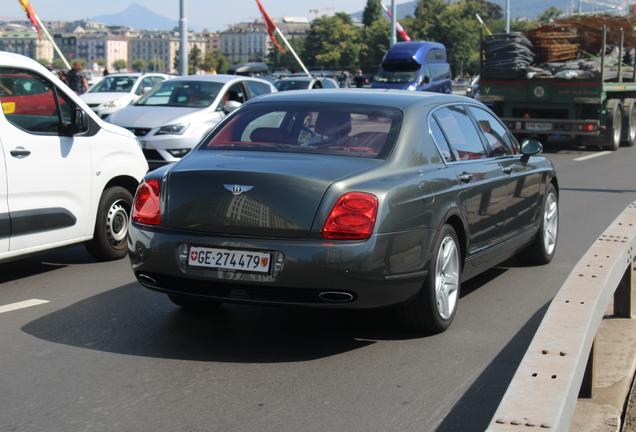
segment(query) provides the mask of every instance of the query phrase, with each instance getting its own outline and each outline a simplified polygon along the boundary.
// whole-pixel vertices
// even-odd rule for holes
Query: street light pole
[[[180,75],[188,75],[188,34],[187,29],[186,6],[186,0],[180,0],[180,48],[179,71]]]

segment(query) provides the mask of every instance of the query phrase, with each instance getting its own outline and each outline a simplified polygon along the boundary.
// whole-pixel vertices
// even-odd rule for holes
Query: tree
[[[123,59],[120,59],[113,62],[112,65],[115,70],[126,69],[127,67],[127,61]]]
[[[97,60],[96,58],[94,62],[100,66],[100,67],[105,68],[106,68],[107,64],[107,60],[104,58],[98,58]]]
[[[188,70],[189,74],[195,74],[197,70],[201,69],[203,63],[203,59],[201,51],[197,45],[194,45],[191,49],[189,53],[188,60]]]
[[[230,63],[220,50],[216,50],[210,53],[206,53],[203,60],[202,65],[203,70],[208,71],[215,71],[221,74],[226,73]]]
[[[153,71],[164,72],[166,69],[166,65],[165,61],[159,58],[154,58],[150,60],[149,61],[147,65],[147,70]]]
[[[467,0],[470,1],[474,1],[481,4],[485,5],[485,11],[483,16],[480,15],[485,21],[502,19],[504,17],[503,10],[501,6],[495,3],[490,2],[486,0]]]
[[[555,6],[549,6],[543,13],[538,15],[537,20],[540,25],[548,23],[555,19],[559,16],[563,14],[563,11]]]
[[[140,72],[144,71],[146,67],[146,63],[144,59],[140,58],[138,58],[132,62],[132,69],[138,72]]]
[[[360,54],[360,63],[362,68],[367,69],[376,69],[380,66],[382,59],[389,47],[390,39],[390,22],[385,19],[380,19],[375,21],[372,25],[364,29],[363,34],[363,43]]]
[[[331,17],[323,16],[313,21],[305,41],[305,50],[302,59],[307,66],[317,66],[336,67],[341,69],[356,68],[359,62],[361,32],[355,27],[348,14],[340,12]]]
[[[58,69],[62,70],[67,68],[66,64],[64,62],[61,58],[56,58],[54,59],[53,60],[53,65],[54,65],[56,69]]]
[[[267,56],[266,62],[271,70],[298,70],[302,69],[300,65],[289,49],[285,48],[286,53],[283,53],[275,47],[271,47]],[[300,38],[294,38],[288,41],[298,56],[302,59],[304,51],[304,40]],[[278,34],[275,34],[280,46],[283,47],[284,43]]]
[[[46,67],[47,66],[51,63],[48,59],[42,58],[38,58],[36,61],[42,65]]]
[[[524,33],[531,29],[535,27],[535,22],[524,19],[520,16],[510,21],[510,32],[519,32]],[[504,33],[505,31],[506,24],[504,19],[497,20],[493,20],[488,23],[489,30],[494,34],[500,33]]]
[[[377,20],[381,18],[383,14],[383,10],[381,5],[380,0],[367,0],[366,6],[363,12],[362,21],[365,27],[365,28],[369,27]]]

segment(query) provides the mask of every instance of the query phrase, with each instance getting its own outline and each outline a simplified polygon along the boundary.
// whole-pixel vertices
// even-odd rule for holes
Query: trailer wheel
[[[623,123],[621,144],[627,147],[632,147],[636,142],[636,99],[632,98],[626,98],[623,102],[622,117]]]
[[[604,149],[613,151],[617,150],[620,144],[622,129],[622,120],[623,116],[621,103],[619,99],[610,99],[607,104],[606,125],[606,134],[605,143],[603,146]]]

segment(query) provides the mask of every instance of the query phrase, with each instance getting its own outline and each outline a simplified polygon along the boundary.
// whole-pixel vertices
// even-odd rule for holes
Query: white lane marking
[[[600,152],[577,158],[573,159],[575,161],[582,161],[598,157],[613,153],[614,152],[608,151],[602,151],[604,152]]]
[[[8,312],[19,309],[30,307],[50,302],[49,301],[36,299],[30,299],[32,300],[27,300],[11,304],[0,306],[0,313]]]

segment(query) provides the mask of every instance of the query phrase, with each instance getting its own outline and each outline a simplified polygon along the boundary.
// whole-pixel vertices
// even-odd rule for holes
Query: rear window
[[[258,103],[242,107],[233,115],[224,120],[202,144],[200,150],[219,150],[226,149],[318,154],[331,154],[354,157],[384,158],[390,153],[398,133],[402,119],[402,111],[393,108],[354,104],[312,103],[302,102]]]

